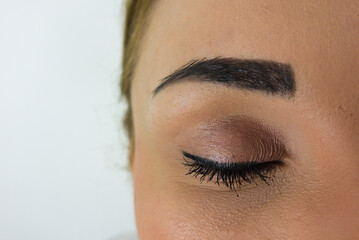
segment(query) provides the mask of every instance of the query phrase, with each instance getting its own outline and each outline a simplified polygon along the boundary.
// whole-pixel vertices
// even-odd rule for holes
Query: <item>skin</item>
[[[359,2],[355,0],[300,1],[204,0],[161,0],[154,6],[142,44],[131,91],[133,113],[135,146],[133,172],[136,216],[139,238],[143,240],[160,239],[359,239],[359,19]],[[280,134],[289,153],[283,168],[275,173],[275,177],[269,185],[261,182],[246,185],[238,191],[238,196],[226,187],[200,181],[192,176],[185,175],[188,171],[183,164],[182,150],[199,154],[225,158],[235,151],[240,151],[236,144],[236,126],[232,131],[218,129],[212,133],[202,133],[201,126],[209,124],[219,119],[225,119],[231,116],[248,117],[262,122]],[[201,58],[212,58],[217,56],[250,59],[260,59],[271,60],[290,64],[294,70],[297,90],[292,98],[270,95],[262,92],[239,90],[213,84],[187,81],[170,86],[153,98],[152,91],[159,85],[160,80],[191,60]]]

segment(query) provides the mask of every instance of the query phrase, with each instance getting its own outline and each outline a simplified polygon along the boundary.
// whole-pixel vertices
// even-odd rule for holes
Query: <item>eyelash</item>
[[[207,182],[214,181],[215,184],[219,185],[222,183],[231,190],[236,192],[240,188],[243,182],[251,183],[255,183],[255,179],[258,178],[264,182],[269,186],[269,181],[273,176],[273,171],[284,164],[283,161],[257,162],[225,163],[220,163],[216,161],[205,158],[199,157],[183,151],[183,163],[188,169],[187,175],[192,175],[200,179],[201,183],[207,179]]]

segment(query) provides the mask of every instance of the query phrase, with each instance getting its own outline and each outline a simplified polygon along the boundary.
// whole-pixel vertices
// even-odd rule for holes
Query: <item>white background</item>
[[[114,239],[135,231],[131,176],[125,169],[126,162],[126,140],[120,124],[125,105],[119,101],[119,83],[122,39],[123,3],[119,0],[0,0],[0,240],[7,240],[91,240]]]

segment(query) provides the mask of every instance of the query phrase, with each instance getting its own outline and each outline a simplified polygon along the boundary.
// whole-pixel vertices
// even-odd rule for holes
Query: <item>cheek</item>
[[[161,181],[160,176],[154,176],[156,173],[153,168],[145,163],[152,160],[139,153],[138,152],[135,159],[133,171],[134,177],[134,182],[135,204],[137,229],[140,240],[155,239],[184,239],[181,237],[187,227],[181,223],[181,218],[187,214],[183,211],[179,213],[178,209],[178,205],[173,203],[173,199],[169,195],[164,182],[160,183]]]
[[[151,239],[170,239],[166,228],[165,227],[164,216],[166,216],[166,211],[164,208],[168,203],[168,199],[163,195],[161,189],[159,189],[158,184],[160,176],[154,170],[154,165],[157,164],[152,151],[145,151],[150,147],[143,144],[141,136],[136,138],[133,169],[134,191],[135,208],[137,228],[139,238],[144,240]]]

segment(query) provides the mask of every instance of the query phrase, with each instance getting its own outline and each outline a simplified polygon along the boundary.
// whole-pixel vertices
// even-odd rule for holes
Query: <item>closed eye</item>
[[[187,171],[186,175],[192,175],[199,179],[201,182],[205,181],[209,182],[211,181],[220,186],[222,184],[229,188],[231,190],[236,192],[241,187],[243,183],[251,183],[255,182],[255,179],[259,179],[269,185],[269,181],[273,176],[273,172],[275,169],[284,165],[283,160],[277,160],[265,162],[258,162],[254,161],[248,162],[221,162],[193,155],[187,152],[183,151],[183,164],[187,167]]]

